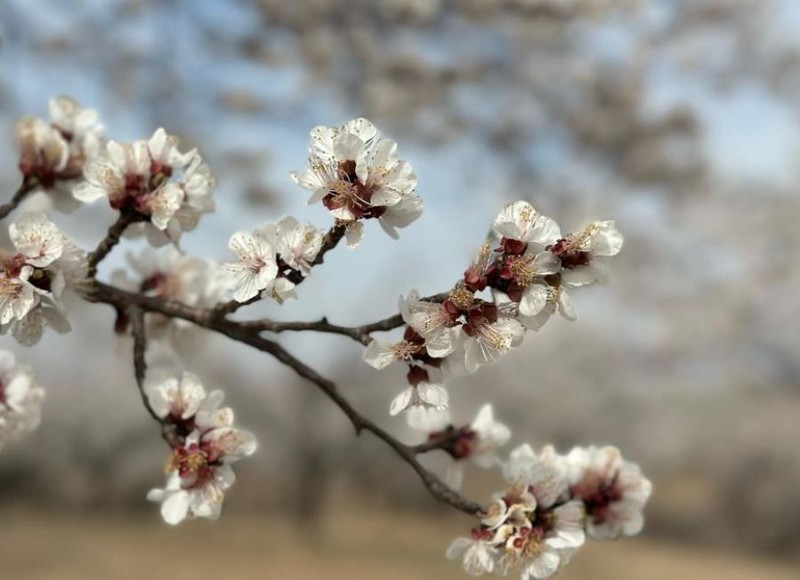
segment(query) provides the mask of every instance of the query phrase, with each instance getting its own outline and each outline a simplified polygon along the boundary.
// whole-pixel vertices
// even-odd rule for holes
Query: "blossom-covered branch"
[[[651,485],[614,447],[575,449],[563,457],[549,446],[537,452],[525,444],[503,459],[499,450],[513,438],[510,429],[496,418],[492,403],[484,404],[469,423],[454,421],[449,410],[448,378],[493,364],[521,345],[529,331],[539,331],[556,312],[569,321],[577,318],[568,292],[608,280],[608,260],[619,253],[624,241],[613,220],[592,221],[573,233],[563,233],[559,225],[525,201],[512,202],[501,209],[475,259],[448,291],[424,298],[412,289],[399,299],[399,313],[361,326],[332,325],[326,317],[316,321],[233,320],[227,315],[265,298],[279,303],[298,298],[296,289],[343,239],[351,250],[362,241],[366,223],[376,220],[393,239],[423,213],[414,171],[397,153],[398,146],[364,118],[333,127],[313,128],[307,169],[292,173],[294,182],[313,193],[308,203],[322,203],[335,221],[326,233],[291,216],[231,235],[228,244],[236,259],[223,264],[184,254],[177,245],[183,232],[195,229],[203,215],[214,210],[214,177],[197,150],[180,151],[178,138],[159,128],[149,138],[124,144],[105,139],[96,113],[64,97],[50,103],[51,122],[27,118],[17,124],[23,187],[40,188],[63,210],[104,198],[118,218],[90,254],[79,249],[41,211],[23,214],[8,228],[14,250],[3,255],[0,273],[0,332],[10,332],[21,344],[34,345],[48,326],[62,333],[70,329],[62,295],[71,289],[88,301],[111,305],[117,314],[115,332],[132,334],[135,378],[145,409],[159,424],[169,451],[167,483],[147,494],[171,525],[196,517],[216,519],[235,477],[232,465],[257,451],[254,436],[234,424],[233,410],[222,405],[222,390],[206,391],[200,378],[182,367],[174,346],[199,327],[266,353],[318,388],[348,419],[357,433],[370,432],[410,466],[435,498],[479,519],[469,539],[456,540],[447,555],[460,558],[471,575],[521,567],[523,579],[548,577],[556,573],[589,536],[599,539],[637,533],[642,527],[642,513]],[[378,371],[394,364],[406,367],[405,382],[388,407],[390,417],[403,414],[418,436],[417,442],[405,443],[359,411],[332,382],[265,333],[310,331],[345,336],[364,346],[363,360]],[[11,359],[0,365],[0,418],[13,434],[32,428],[41,397]],[[508,487],[484,507],[458,492],[469,465],[501,471]],[[165,248],[127,255],[127,266],[112,272],[110,283],[96,279],[98,265],[125,236],[144,236],[152,246]],[[422,464],[419,455],[441,450],[450,460],[442,477]],[[375,340],[373,333],[403,331],[394,341]],[[17,192],[12,206],[28,194]]]
[[[357,411],[338,390],[335,384],[292,355],[277,343],[260,336],[245,324],[216,318],[211,310],[193,308],[182,304],[126,292],[98,282],[92,292],[91,300],[112,305],[118,308],[134,305],[135,318],[145,311],[188,321],[202,327],[219,333],[271,355],[294,370],[297,374],[313,383],[342,410],[358,433],[365,431],[372,433],[383,441],[416,471],[432,494],[439,499],[461,510],[471,514],[477,513],[482,509],[479,505],[464,498],[444,484],[433,474],[421,465],[415,456],[422,451],[401,442]],[[137,375],[143,367],[143,358],[138,358]],[[143,335],[134,322],[134,337]],[[424,451],[431,451],[432,446]]]

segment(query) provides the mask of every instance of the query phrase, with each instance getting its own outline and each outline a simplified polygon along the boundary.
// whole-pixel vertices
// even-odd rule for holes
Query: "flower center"
[[[519,256],[512,256],[507,259],[506,266],[514,280],[519,286],[526,287],[532,283],[537,272],[533,266],[534,256],[530,254]]]
[[[209,458],[207,453],[195,443],[187,447],[180,447],[174,450],[166,464],[167,472],[177,470],[182,478],[196,477],[200,478],[208,473],[209,469]]]
[[[472,305],[474,301],[474,293],[463,286],[458,286],[451,291],[447,299],[447,301],[454,305],[460,311],[468,310]]]
[[[418,353],[422,350],[423,346],[422,344],[411,342],[404,340],[392,345],[391,349],[396,360],[403,361],[408,361],[412,360],[413,355]]]

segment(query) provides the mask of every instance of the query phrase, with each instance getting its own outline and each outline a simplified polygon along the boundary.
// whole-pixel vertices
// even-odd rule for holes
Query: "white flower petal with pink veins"
[[[298,298],[295,289],[296,285],[292,282],[284,277],[280,277],[270,281],[262,293],[262,298],[270,298],[274,300],[279,304],[283,304],[286,300]]]
[[[569,321],[575,321],[577,317],[572,301],[564,287],[554,287],[544,284],[534,283],[524,291],[519,307],[519,314],[517,318],[525,328],[532,330],[539,330],[549,319],[556,311],[565,319]]]
[[[417,195],[411,194],[406,194],[395,204],[387,207],[386,211],[379,217],[379,222],[381,226],[388,235],[394,239],[398,239],[399,235],[395,229],[404,228],[411,224],[422,215],[423,207],[423,202]]]
[[[386,343],[376,340],[372,340],[367,347],[364,352],[363,358],[366,363],[377,370],[382,370],[397,360],[396,355],[395,345],[390,343]]]
[[[145,199],[141,206],[147,209],[152,223],[155,227],[162,231],[166,230],[174,216],[181,206],[184,197],[184,193],[181,187],[174,183],[168,183],[144,197]]]
[[[363,359],[369,365],[378,370],[382,370],[394,362],[408,363],[412,361],[413,355],[421,351],[422,345],[404,340],[394,343],[386,343],[376,340],[372,340],[364,351]]]
[[[556,242],[561,236],[560,228],[554,220],[542,215],[530,204],[524,201],[517,201],[505,206],[494,220],[493,229],[497,236],[528,243],[532,243],[543,249],[543,248]]]
[[[165,522],[171,525],[176,525],[187,519],[200,518],[215,520],[220,516],[225,493],[235,483],[235,475],[230,467],[223,465],[214,470],[213,478],[199,486],[184,488],[182,479],[176,470],[170,474],[164,489],[153,489],[147,495],[147,499],[151,501],[161,503],[161,515]]]
[[[197,149],[193,149],[185,153],[181,153],[178,149],[178,144],[179,140],[177,136],[167,134],[164,128],[158,128],[146,143],[147,152],[149,153],[149,158],[154,162],[174,168],[182,168],[189,164],[194,158],[197,153]]]
[[[233,427],[234,417],[233,410],[229,407],[221,407],[224,397],[224,393],[220,390],[213,390],[208,395],[201,403],[194,418],[196,428],[202,432],[216,428],[229,427]]]
[[[500,318],[495,323],[481,325],[476,331],[475,336],[468,336],[465,341],[465,365],[468,372],[475,372],[480,366],[497,360],[507,353],[514,346],[520,344],[524,334],[524,327],[517,320],[509,318]]]
[[[204,433],[201,438],[202,443],[219,455],[225,463],[230,463],[241,459],[254,453],[257,448],[257,442],[253,434],[247,431],[229,426],[222,426],[210,430]]]
[[[185,372],[179,377],[156,377],[146,382],[144,390],[151,408],[162,419],[169,417],[186,420],[195,416],[206,397],[206,392],[198,377],[191,373]]]
[[[304,276],[308,275],[312,265],[323,244],[323,236],[316,228],[309,224],[300,224],[296,218],[288,216],[278,222],[276,233],[276,251],[288,266],[300,272]]]
[[[447,558],[453,560],[461,558],[465,571],[472,576],[479,576],[485,574],[491,574],[497,566],[496,562],[499,556],[499,551],[488,543],[482,540],[476,540],[465,538],[458,538],[451,544],[446,553]]]
[[[21,320],[38,305],[40,299],[31,285],[17,279],[0,278],[0,325],[6,325],[16,320]]]
[[[423,381],[415,385],[410,385],[394,398],[390,406],[390,415],[394,416],[415,407],[423,407],[430,408],[440,411],[447,409],[449,400],[449,395],[446,389],[441,385]]]
[[[15,136],[20,155],[19,162],[20,169],[27,175],[34,175],[38,173],[56,176],[67,169],[70,158],[70,149],[69,144],[60,131],[42,119],[30,117],[21,117],[15,124]]]
[[[9,236],[16,249],[24,256],[27,264],[39,268],[47,267],[55,261],[60,258],[69,242],[67,238],[43,212],[28,212],[19,217],[16,222],[9,226]]]
[[[71,330],[71,326],[59,306],[48,304],[42,300],[22,318],[14,320],[0,328],[0,334],[11,333],[18,343],[24,346],[31,346],[39,342],[47,325],[61,335]]]
[[[236,232],[230,239],[228,247],[237,254],[238,262],[225,264],[224,268],[229,273],[234,299],[239,302],[244,302],[251,299],[266,288],[269,282],[276,278],[278,271],[276,259],[276,253],[270,240],[258,233],[251,234],[243,232]]]
[[[561,273],[562,283],[568,286],[575,287],[585,286],[595,283],[606,283],[610,275],[606,264],[607,258],[617,255],[623,246],[623,236],[616,227],[613,220],[590,222],[579,234],[571,234],[554,245],[551,249],[552,253],[560,257],[564,266]]]
[[[521,578],[522,580],[551,578],[558,571],[561,564],[561,560],[557,553],[546,551],[539,556],[528,563],[522,572]]]
[[[48,104],[49,114],[53,124],[62,134],[71,135],[70,146],[71,151],[74,156],[79,156],[84,159],[90,159],[98,154],[104,139],[104,129],[96,109],[82,107],[75,99],[64,96],[59,96],[49,100]]]
[[[452,422],[449,408],[442,409],[420,405],[408,407],[405,414],[406,422],[410,428],[426,434],[444,429]]]

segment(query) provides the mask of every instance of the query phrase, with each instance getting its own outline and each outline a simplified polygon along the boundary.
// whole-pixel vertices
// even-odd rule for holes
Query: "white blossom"
[[[48,323],[58,332],[69,331],[69,324],[65,317],[61,296],[65,288],[82,280],[85,275],[85,255],[41,212],[30,212],[23,215],[9,227],[9,235],[17,253],[5,255],[0,263],[0,333],[11,332],[20,343],[30,345],[38,341],[42,334],[44,326]]]
[[[519,312],[524,316],[534,316],[540,312],[544,306],[541,301],[541,286],[545,284],[544,277],[558,273],[561,269],[560,260],[548,251],[533,252],[526,250],[524,254],[510,256],[505,259],[505,272],[510,280],[520,289],[519,300]]]
[[[294,217],[288,216],[278,222],[275,237],[275,250],[286,265],[300,272],[304,276],[308,275],[312,265],[323,244],[323,235],[310,224],[301,224]]]
[[[425,407],[440,411],[446,409],[448,405],[449,397],[447,390],[441,385],[423,380],[415,384],[412,384],[398,394],[392,401],[390,407],[390,415],[395,416],[414,407]]]
[[[365,219],[377,218],[389,236],[397,237],[396,228],[404,228],[421,215],[422,203],[415,193],[417,178],[409,164],[396,155],[397,145],[395,141],[381,137],[374,125],[366,119],[361,118],[350,121],[339,127],[318,126],[312,130],[309,151],[309,168],[303,172],[292,172],[293,181],[313,193],[308,203],[322,202],[337,220],[349,224]],[[348,229],[348,246],[356,246],[361,236],[361,229]]]
[[[24,117],[17,122],[15,130],[18,147],[20,151],[20,168],[26,179],[34,179],[37,185],[51,194],[52,201],[59,210],[71,211],[80,206],[69,193],[79,178],[86,162],[97,155],[103,143],[103,128],[96,110],[82,107],[72,98],[61,96],[49,100],[50,123],[38,118]]]
[[[497,560],[500,554],[499,550],[483,539],[477,538],[457,538],[448,549],[446,555],[450,559],[456,559],[461,558],[465,571],[472,576],[479,576],[485,574],[491,574],[495,570]]]
[[[221,267],[217,263],[187,255],[173,246],[168,246],[157,251],[151,248],[145,248],[138,254],[127,253],[126,259],[129,268],[116,270],[111,274],[114,285],[125,290],[154,297],[177,301],[190,306],[201,307],[210,307],[216,305],[223,296],[227,288],[221,278]],[[189,322],[164,316],[157,313],[151,313],[146,317],[148,334],[152,337],[161,338],[168,338],[174,342],[182,342],[186,337],[185,332],[191,332],[194,327]]]
[[[539,330],[556,311],[565,319],[569,321],[575,321],[577,317],[573,304],[564,286],[551,286],[547,284],[534,283],[526,291],[526,301],[525,310],[529,315],[522,314],[522,303],[520,303],[518,319],[526,329]]]
[[[504,474],[511,485],[506,491],[496,495],[493,503],[488,507],[479,527],[472,530],[472,537],[492,549],[499,555],[495,563],[500,573],[505,574],[515,567],[520,569],[523,580],[549,578],[559,571],[569,558],[585,541],[584,526],[585,514],[583,502],[567,497],[568,483],[562,473],[553,469],[550,464],[539,459],[528,445],[514,449],[504,469]]]
[[[586,529],[588,534],[595,539],[615,538],[621,535],[631,536],[639,533],[644,525],[643,510],[649,498],[652,488],[650,481],[643,476],[638,466],[623,459],[618,449],[614,447],[606,447],[598,448],[593,446],[588,448],[575,448],[566,457],[569,473],[569,482],[572,495],[585,503],[587,515]]]
[[[245,302],[256,296],[260,292],[266,289],[269,283],[276,278],[278,271],[274,241],[274,229],[269,230],[257,230],[252,233],[238,232],[231,237],[229,243],[229,248],[237,254],[238,262],[223,265],[230,277],[234,300],[241,302]]]
[[[388,343],[373,339],[366,348],[364,352],[363,358],[366,363],[378,370],[382,370],[394,362],[408,363],[413,360],[413,356],[423,351],[424,345],[420,343],[409,341],[404,339],[394,343]]]
[[[36,384],[32,367],[18,363],[13,353],[0,349],[0,450],[7,442],[15,440],[22,435],[35,429],[40,424],[41,406],[45,392]]]
[[[18,147],[20,151],[20,169],[24,175],[33,175],[40,179],[42,175],[54,180],[56,175],[65,170],[69,159],[69,145],[59,130],[40,118],[24,117],[16,121],[15,132]]]
[[[162,233],[161,240],[177,242],[182,232],[195,227],[200,215],[213,210],[212,196],[214,181],[208,168],[195,149],[183,154],[178,150],[178,138],[167,134],[163,128],[158,128],[148,141],[140,140],[126,145],[109,140],[102,154],[91,160],[84,168],[85,181],[77,185],[73,191],[74,196],[81,201],[89,203],[103,197],[107,198],[112,208],[123,211],[132,211],[148,218],[151,224]],[[141,228],[129,228],[129,235],[136,235],[144,232]]]
[[[455,448],[456,453],[452,454],[454,459],[449,465],[446,473],[445,480],[452,488],[458,489],[462,486],[465,469],[465,461],[468,460],[483,469],[489,469],[498,465],[500,461],[497,455],[497,450],[508,442],[512,436],[510,430],[506,425],[495,420],[492,404],[486,404],[479,411],[473,422],[464,429]]]
[[[151,490],[148,494],[148,500],[161,503],[161,515],[167,523],[175,525],[188,518],[218,519],[225,494],[236,479],[230,464],[254,453],[257,445],[252,433],[233,427],[233,411],[228,408],[220,408],[223,396],[221,391],[213,391],[207,395],[198,378],[189,373],[184,373],[180,378],[170,377],[147,385],[146,392],[149,403],[154,412],[172,428],[172,437],[181,438],[178,442],[171,440],[172,452],[168,465],[168,477],[165,487]]]
[[[470,429],[475,435],[469,458],[480,467],[487,469],[495,466],[498,461],[497,450],[508,442],[511,437],[511,431],[506,425],[495,420],[492,404],[485,404],[479,411],[476,417],[470,425]]]
[[[261,296],[265,298],[270,298],[281,304],[286,300],[291,299],[296,299],[297,295],[295,289],[295,284],[286,278],[280,277],[272,280],[268,283]]]
[[[98,113],[95,109],[83,107],[75,100],[66,96],[59,96],[49,100],[48,107],[52,125],[61,132],[69,143],[71,157],[76,158],[89,159],[98,154],[104,139],[104,128],[100,120]]]
[[[517,201],[505,206],[495,219],[493,225],[493,230],[499,237],[526,243],[534,244],[535,249],[541,250],[557,241],[561,236],[560,229],[557,223],[551,219],[541,214],[530,204],[524,201]]]
[[[171,422],[191,420],[197,415],[207,398],[207,394],[198,377],[191,373],[185,372],[179,377],[171,376],[148,379],[144,388],[150,407],[157,416],[162,419],[169,418]]]
[[[356,248],[360,243],[363,237],[363,222],[355,221],[346,222],[345,237],[346,246],[351,249]]]
[[[571,234],[564,238],[557,241],[550,249],[552,253],[560,258],[562,267],[561,276],[562,283],[568,286],[576,287],[588,285],[598,282],[604,283],[608,278],[608,272],[605,259],[617,255],[621,250],[623,243],[623,237],[617,229],[613,220],[591,222],[578,234]]]
[[[406,299],[401,298],[401,303],[400,307],[405,321],[411,327],[424,339],[424,344],[427,354],[434,358],[443,358],[451,354],[456,350],[461,332],[460,325],[456,322],[458,314],[449,309],[445,303],[420,300],[418,292],[412,290]]]
[[[512,347],[520,344],[524,335],[524,327],[516,319],[501,317],[493,321],[476,309],[468,315],[467,323],[461,328],[466,336],[464,340],[465,364],[466,370],[471,373],[476,371],[480,366],[498,359],[508,352]]]

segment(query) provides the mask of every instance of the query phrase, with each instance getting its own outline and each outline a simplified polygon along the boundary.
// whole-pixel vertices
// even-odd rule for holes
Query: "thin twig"
[[[146,362],[146,351],[147,345],[146,330],[143,310],[137,307],[129,308],[129,314],[131,321],[131,330],[134,342],[133,351],[134,372],[137,385],[144,406],[153,419],[160,423],[163,423],[151,406],[144,387],[146,376],[147,367]]]
[[[7,217],[13,210],[17,208],[22,201],[38,186],[38,182],[36,179],[25,177],[17,189],[9,202],[0,206],[0,219]]]
[[[441,450],[446,452],[451,455],[455,454],[454,446],[464,434],[464,432],[469,430],[469,427],[460,429],[451,425],[446,429],[438,433],[431,436],[429,440],[411,447],[414,453],[418,455],[427,453],[432,451]]]
[[[375,332],[390,331],[406,324],[402,316],[398,314],[375,322],[355,327],[349,327],[331,324],[325,316],[316,321],[291,321],[285,322],[268,319],[241,322],[240,325],[244,328],[255,331],[266,331],[278,333],[286,331],[310,331],[337,334],[347,336],[366,346],[371,342],[371,333]],[[440,302],[447,298],[448,293],[441,293],[420,299],[427,302]]]
[[[313,331],[317,332],[338,334],[347,336],[366,346],[371,340],[368,333],[361,332],[360,327],[348,327],[331,324],[325,316],[318,321],[300,322],[283,322],[266,319],[254,321],[246,321],[240,323],[241,327],[254,331],[268,331],[278,333],[286,331]]]
[[[135,212],[122,212],[118,218],[109,228],[106,236],[92,253],[88,255],[87,264],[87,278],[95,278],[98,265],[111,251],[119,242],[126,229],[132,224],[146,219],[145,216]]]

